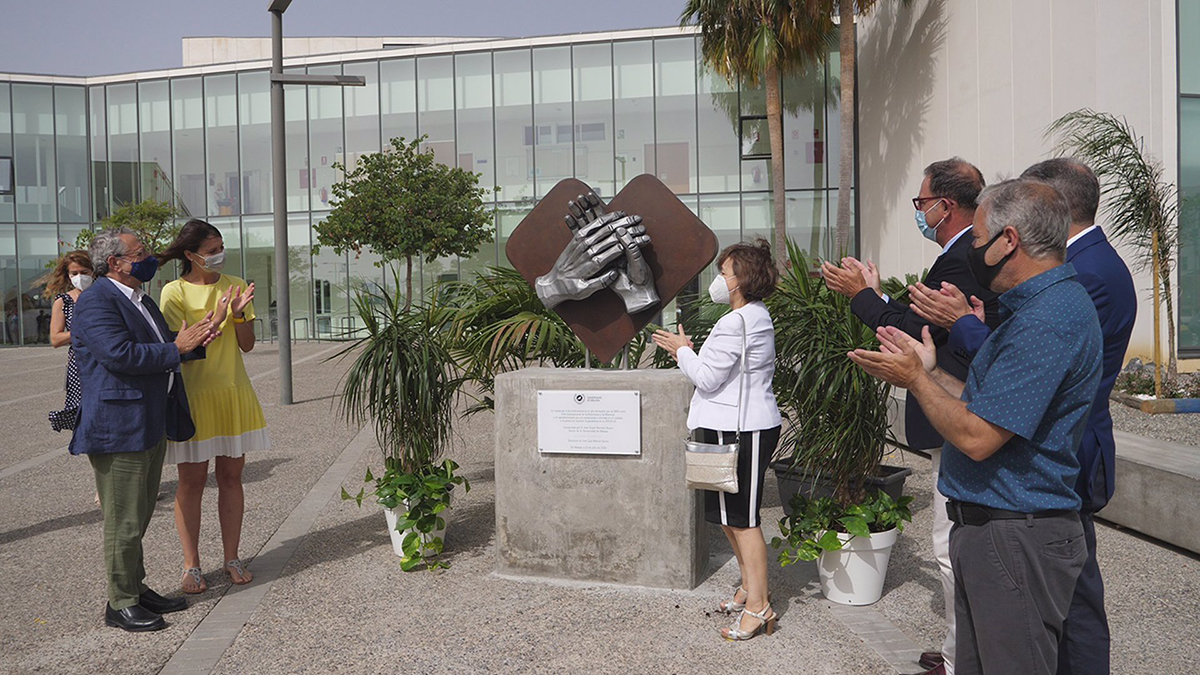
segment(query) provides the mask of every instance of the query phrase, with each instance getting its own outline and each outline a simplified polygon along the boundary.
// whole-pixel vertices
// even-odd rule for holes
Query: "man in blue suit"
[[[1136,290],[1130,272],[1099,226],[1094,224],[1100,193],[1098,180],[1088,166],[1069,158],[1055,158],[1031,166],[1021,176],[1049,183],[1064,195],[1070,207],[1072,220],[1066,260],[1076,268],[1078,281],[1085,287],[1095,306],[1103,335],[1103,370],[1100,386],[1090,411],[1086,432],[1076,452],[1081,466],[1075,488],[1084,503],[1080,511],[1089,555],[1076,586],[1059,649],[1058,675],[1104,674],[1109,672],[1110,636],[1104,604],[1104,589],[1096,557],[1094,514],[1105,506],[1113,494],[1115,483],[1115,445],[1108,398],[1123,364],[1134,323],[1137,306]],[[962,293],[952,286],[934,289],[918,285],[911,295],[914,310],[935,324],[951,327],[949,344],[975,355],[991,331],[978,317],[982,306],[973,296],[969,305]]]
[[[88,250],[98,279],[77,302],[72,328],[72,341],[80,371],[83,397],[80,418],[69,447],[72,454],[87,454],[93,467],[104,520],[104,539],[108,594],[105,624],[136,632],[166,628],[161,614],[186,609],[186,599],[167,599],[145,586],[142,544],[157,498],[167,439],[185,441],[195,433],[179,368],[180,361],[204,357],[204,348],[215,336],[210,316],[192,327],[184,325],[177,335],[169,330],[156,304],[140,288],[156,274],[157,262],[131,230],[123,228],[97,233]]]

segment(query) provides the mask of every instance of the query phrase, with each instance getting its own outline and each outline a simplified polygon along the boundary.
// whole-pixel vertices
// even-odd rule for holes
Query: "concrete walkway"
[[[221,571],[214,485],[206,495],[201,548],[210,591],[193,598],[189,611],[169,616],[171,629],[137,636],[102,626],[103,591],[100,527],[87,460],[58,453],[67,438],[49,433],[44,412],[57,404],[58,372],[48,368],[65,355],[44,350],[0,350],[0,374],[47,368],[30,376],[0,378],[0,430],[7,441],[0,448],[0,639],[0,672],[115,672],[314,673],[414,669],[424,672],[730,672],[879,673],[916,672],[915,654],[941,643],[941,596],[929,543],[931,477],[927,459],[900,453],[892,460],[915,468],[906,491],[917,496],[915,520],[895,548],[883,599],[871,608],[841,608],[819,599],[813,565],[769,568],[775,609],[782,615],[778,634],[740,645],[722,642],[715,631],[727,620],[711,611],[737,580],[727,547],[716,546],[709,579],[693,592],[676,592],[586,585],[519,582],[493,576],[492,418],[486,413],[461,422],[453,457],[461,463],[474,488],[451,510],[446,572],[402,574],[377,506],[341,502],[339,483],[356,492],[366,467],[380,465],[370,434],[346,426],[331,412],[332,392],[344,365],[313,358],[295,367],[298,406],[276,406],[275,349],[263,344],[247,358],[272,431],[274,447],[247,464],[247,510],[243,550],[257,576],[253,585],[232,589]],[[1200,564],[1195,557],[1103,525],[1098,533],[1114,636],[1114,672],[1189,672],[1200,649]],[[150,585],[165,593],[178,594],[181,561],[171,513],[174,471],[164,472],[164,496],[146,539]],[[768,486],[763,521],[773,524],[781,514],[776,492]],[[329,344],[299,344],[297,361],[329,349]]]

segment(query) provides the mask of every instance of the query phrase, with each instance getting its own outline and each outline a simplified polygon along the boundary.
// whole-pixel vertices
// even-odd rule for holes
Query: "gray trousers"
[[[956,650],[955,675],[1053,675],[1058,667],[1058,646],[1075,587],[1087,556],[1083,527],[1077,514],[1038,519],[994,520],[979,526],[955,524],[951,530],[950,553],[955,580]]]

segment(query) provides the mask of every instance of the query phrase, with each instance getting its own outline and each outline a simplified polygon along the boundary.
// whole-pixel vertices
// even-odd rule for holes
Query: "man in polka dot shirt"
[[[945,441],[938,488],[949,500],[947,511],[953,523],[950,558],[955,572],[957,637],[956,672],[962,675],[991,672],[1055,673],[1059,639],[1077,579],[1087,556],[1075,485],[1080,466],[1076,454],[1101,377],[1102,336],[1094,305],[1064,258],[1070,220],[1067,202],[1051,185],[1027,179],[1008,180],[984,191],[973,228],[974,243],[967,259],[979,283],[999,294],[1003,324],[990,335],[971,364],[965,384],[937,368],[932,341],[926,332],[922,343],[893,328],[880,329],[880,351],[857,350],[848,356],[871,374],[911,391]]]

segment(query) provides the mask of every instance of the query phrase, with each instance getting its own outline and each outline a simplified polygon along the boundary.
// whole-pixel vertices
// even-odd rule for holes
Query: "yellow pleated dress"
[[[173,463],[204,462],[219,456],[238,458],[249,452],[269,449],[270,440],[261,406],[246,372],[231,311],[220,328],[222,333],[207,346],[205,359],[182,362],[181,369],[196,433],[192,439],[182,442],[168,441],[166,461]],[[180,279],[168,283],[162,290],[160,305],[168,326],[178,332],[185,318],[189,326],[203,319],[210,311],[216,312],[219,300],[230,286],[245,288],[247,283],[239,277],[223,274],[215,284],[199,285]],[[252,302],[244,311],[245,321],[253,321],[255,317]]]

